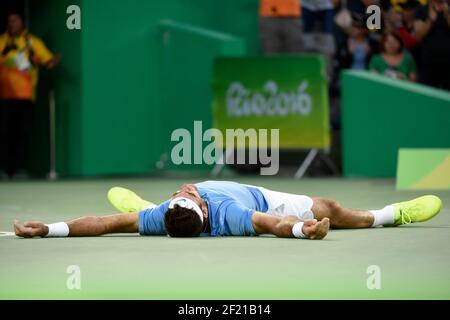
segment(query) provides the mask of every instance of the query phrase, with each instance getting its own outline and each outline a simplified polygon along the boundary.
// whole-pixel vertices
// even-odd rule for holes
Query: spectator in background
[[[428,5],[418,9],[414,23],[414,28],[417,38],[421,43],[421,67],[419,71],[419,79],[422,83],[443,89],[450,90],[450,20],[449,3],[445,0],[430,0]]]
[[[260,0],[260,31],[261,49],[264,54],[273,54],[285,52],[290,53],[300,53],[303,49],[301,20],[300,22],[301,9],[299,0]]]
[[[38,75],[38,65],[51,69],[59,62],[59,58],[50,52],[42,41],[28,32],[25,28],[22,16],[16,13],[10,13],[7,18],[7,31],[0,36],[0,158],[1,164],[10,179],[21,170],[26,168],[26,163],[32,124],[32,110]]]
[[[335,23],[338,28],[335,28],[335,35],[341,40],[342,36],[349,33],[352,26],[352,17],[357,16],[361,17],[367,14],[366,10],[369,5],[377,5],[381,2],[377,0],[333,0],[334,6],[336,10],[335,17]],[[341,41],[339,41],[337,42],[341,44]]]
[[[420,2],[416,0],[404,0],[401,2],[393,2],[393,6],[386,13],[384,16],[385,30],[399,34],[401,36],[405,49],[411,53],[417,65],[420,63],[420,44],[415,34],[414,25],[414,20],[417,8],[420,6]]]
[[[377,0],[347,0],[347,5],[348,11],[349,9],[353,16],[364,17],[365,22],[368,17],[367,8],[372,5],[376,5],[384,9],[386,6],[385,1]],[[372,51],[375,52],[378,50],[377,46],[380,41],[382,36],[380,30],[371,30],[367,35]]]
[[[416,81],[416,65],[411,55],[403,49],[403,45],[401,37],[397,34],[393,32],[387,32],[382,39],[382,52],[379,54],[375,54],[371,59],[369,63],[369,69],[376,72],[395,79],[406,79],[412,81]]]
[[[304,38],[305,51],[322,54],[325,58],[327,63],[327,72],[331,80],[333,68],[332,60],[336,50],[335,40],[333,35],[334,17],[334,1],[330,0],[301,0],[304,31],[303,39]]]
[[[352,69],[356,69],[363,70],[367,68],[367,63],[370,56],[371,51],[369,43],[367,38],[367,34],[368,30],[363,19],[354,19],[347,43],[347,50],[349,62],[346,64]]]
[[[367,7],[371,5],[380,5],[382,1],[376,0],[340,0],[340,8],[336,14],[335,22],[337,26],[334,31],[335,38],[337,43],[337,52],[336,59],[338,60],[337,67],[337,74],[343,68],[350,68],[353,62],[353,53],[349,50],[354,48],[354,40],[350,41],[352,45],[350,49],[349,38],[354,38],[357,32],[365,28],[365,38],[370,47],[369,53],[378,52],[381,36],[377,30],[367,30],[366,21],[368,16],[366,12]],[[365,65],[366,65],[370,57],[369,54],[363,58],[361,55],[356,58],[360,61],[354,67],[358,69],[362,67],[361,61],[365,58],[366,62]],[[358,49],[356,54],[362,54],[362,49]],[[346,20],[342,18],[346,16]]]
[[[393,8],[399,12],[405,4],[406,3],[410,1],[411,0],[390,0],[390,3]],[[427,4],[429,0],[419,0],[415,1],[417,2],[419,6],[422,6]]]
[[[406,0],[406,1],[399,3],[398,6],[400,8],[400,12],[398,12],[393,8],[389,11],[386,25],[389,30],[396,32],[401,36],[404,46],[412,55],[415,59],[416,63],[419,62],[419,42],[417,39],[414,28],[414,19],[416,15],[416,11],[420,4],[417,0]]]
[[[378,0],[346,0],[348,11],[349,9],[351,13],[359,15],[365,15],[366,13],[366,8],[371,5],[380,5],[380,1]]]
[[[332,34],[333,30],[334,7],[336,0],[302,0],[301,4],[302,8],[302,15],[304,31],[305,33],[309,33],[314,31],[315,23],[320,21],[320,26],[319,30],[323,33]]]

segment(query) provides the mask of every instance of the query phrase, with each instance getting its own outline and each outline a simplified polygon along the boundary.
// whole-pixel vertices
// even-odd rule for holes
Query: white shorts
[[[256,187],[262,192],[268,204],[268,210],[266,213],[273,215],[280,216],[294,215],[298,217],[302,220],[313,219],[314,215],[311,210],[313,205],[313,201],[310,197],[303,195],[298,195],[274,191],[261,187]]]

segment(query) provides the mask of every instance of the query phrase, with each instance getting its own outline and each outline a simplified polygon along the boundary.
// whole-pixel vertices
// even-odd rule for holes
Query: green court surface
[[[269,299],[450,299],[450,192],[434,192],[444,201],[444,209],[438,217],[425,223],[399,227],[356,230],[334,230],[322,241],[283,239],[268,236],[252,237],[205,238],[176,239],[167,237],[143,237],[136,235],[115,235],[85,238],[33,239],[20,239],[13,236],[0,236],[0,298],[5,299]],[[156,178],[112,179],[47,182],[26,182],[0,183],[0,232],[12,231],[12,220],[42,220],[48,223],[65,220],[84,215],[101,215],[115,212],[105,199],[108,188],[115,185],[132,188],[145,197],[156,202],[164,200],[184,182],[196,182],[192,179]],[[417,191],[396,191],[393,180],[306,179],[298,181],[285,178],[239,178],[234,181],[256,184],[281,191],[335,198],[345,206],[364,209],[378,209],[387,204],[412,198],[424,193]],[[374,265],[379,267],[381,288],[370,290],[367,285],[367,268]],[[68,267],[74,265],[80,268],[80,289],[67,289]]]

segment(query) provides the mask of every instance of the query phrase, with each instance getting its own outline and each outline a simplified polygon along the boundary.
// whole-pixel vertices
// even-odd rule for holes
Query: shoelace
[[[412,220],[408,212],[406,211],[408,210],[404,210],[400,209],[400,213],[402,224],[411,224],[412,222]]]

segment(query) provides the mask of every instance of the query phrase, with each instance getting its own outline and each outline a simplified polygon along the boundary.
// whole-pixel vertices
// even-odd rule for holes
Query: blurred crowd
[[[416,82],[450,91],[450,23],[449,0],[260,0],[260,41],[263,54],[268,55],[283,53],[313,53],[323,55],[326,61],[329,86],[330,108],[330,119],[333,132],[330,157],[335,164],[340,168],[341,154],[340,132],[341,127],[340,104],[340,70],[347,69],[367,70],[400,81]],[[309,172],[314,175],[328,174],[323,163],[315,161]]]
[[[450,21],[449,0],[260,0],[260,30],[261,48],[264,54],[291,53],[318,53],[323,55],[327,62],[327,71],[331,87],[339,88],[339,72],[343,69],[358,69],[369,70],[392,78],[418,82],[450,91]]]

